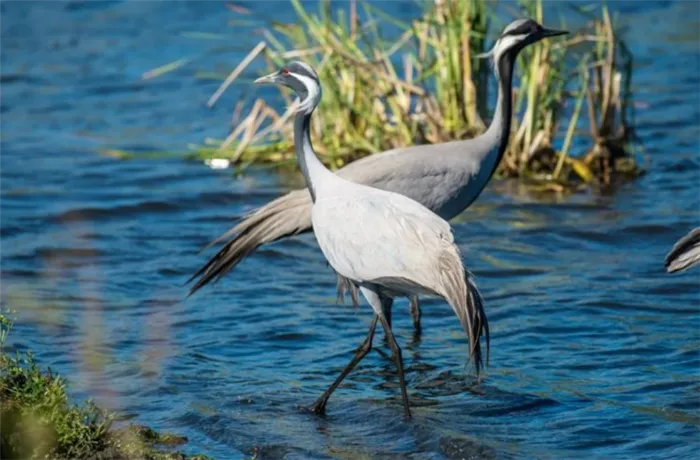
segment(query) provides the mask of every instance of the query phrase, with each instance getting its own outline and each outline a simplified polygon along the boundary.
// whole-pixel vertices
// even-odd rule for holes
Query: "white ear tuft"
[[[299,112],[310,114],[313,111],[320,101],[321,95],[321,89],[319,84],[311,78],[305,76],[294,74],[294,77],[303,83],[308,93],[307,97],[299,103],[297,110]]]

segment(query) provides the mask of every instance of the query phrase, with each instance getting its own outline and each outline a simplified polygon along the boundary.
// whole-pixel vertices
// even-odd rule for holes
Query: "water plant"
[[[392,17],[370,2],[350,2],[349,12],[331,7],[330,2],[321,2],[318,13],[311,13],[299,0],[290,0],[299,21],[292,23],[275,23],[262,31],[263,38],[208,102],[210,106],[258,54],[263,56],[270,71],[288,59],[301,57],[318,70],[325,94],[313,126],[314,144],[325,162],[336,168],[363,156],[405,145],[440,142],[471,137],[483,131],[485,125],[490,69],[487,61],[477,57],[486,51],[488,33],[499,23],[491,3],[481,0],[471,2],[440,0],[423,3],[423,14],[409,23]],[[634,149],[631,78],[633,59],[606,7],[602,4],[597,10],[579,9],[587,22],[566,40],[544,41],[524,51],[517,69],[515,96],[516,115],[512,126],[511,143],[498,171],[502,176],[526,178],[554,191],[594,184],[609,185],[617,178],[631,178],[641,173]],[[282,93],[288,108],[281,111],[259,98],[244,118],[241,103],[234,110],[234,128],[225,140],[209,139],[193,155],[200,158],[225,158],[243,167],[252,163],[293,165],[292,123],[287,123],[292,112],[288,93]],[[520,1],[521,13],[545,23],[542,0]],[[587,118],[590,127],[587,134],[577,127]],[[382,33],[388,26],[395,31],[388,39]]]

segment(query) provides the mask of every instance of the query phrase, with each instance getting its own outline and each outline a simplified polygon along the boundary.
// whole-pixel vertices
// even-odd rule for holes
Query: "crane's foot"
[[[326,414],[325,408],[326,409],[327,400],[325,400],[319,399],[310,406],[306,408],[307,411],[316,415],[322,416]]]

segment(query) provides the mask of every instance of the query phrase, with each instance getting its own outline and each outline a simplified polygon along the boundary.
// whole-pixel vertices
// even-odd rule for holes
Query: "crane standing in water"
[[[419,202],[445,220],[449,220],[462,212],[478,197],[495,171],[507,147],[512,117],[512,76],[516,58],[522,49],[545,38],[561,35],[568,32],[545,28],[531,19],[517,19],[507,26],[487,56],[492,57],[498,84],[498,94],[495,112],[491,123],[486,132],[476,138],[439,144],[404,147],[369,156],[348,165],[337,171],[337,176],[353,182],[401,194]],[[210,246],[236,235],[189,280],[199,278],[190,291],[192,294],[212,280],[217,281],[260,246],[291,236],[312,231],[312,197],[307,189],[293,191],[255,210],[235,226],[210,244]],[[411,311],[416,329],[420,327],[420,312],[416,295],[411,297]],[[391,321],[391,304],[387,304],[386,318]],[[341,288],[350,285],[340,278],[338,283]]]
[[[277,72],[259,79],[255,83],[273,83],[288,86],[296,92],[300,100],[294,123],[295,151],[312,199],[311,219],[318,244],[332,268],[361,291],[375,312],[367,337],[349,364],[332,385],[311,407],[315,412],[322,413],[331,394],[344,378],[370,350],[377,322],[381,322],[396,363],[406,417],[411,415],[404,376],[402,356],[387,318],[387,310],[393,298],[399,296],[438,295],[446,300],[457,315],[469,338],[471,356],[479,368],[481,361],[480,338],[483,330],[488,335],[488,327],[479,292],[464,268],[449,225],[446,221],[419,203],[403,195],[355,183],[334,174],[318,159],[311,144],[310,133],[311,115],[321,99],[321,87],[316,71],[302,62],[292,62]]]

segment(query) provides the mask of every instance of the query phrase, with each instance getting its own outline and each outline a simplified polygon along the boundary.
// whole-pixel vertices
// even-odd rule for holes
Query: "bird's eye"
[[[289,75],[289,73],[290,73],[288,69],[284,68],[281,71],[282,74],[285,75]]]

